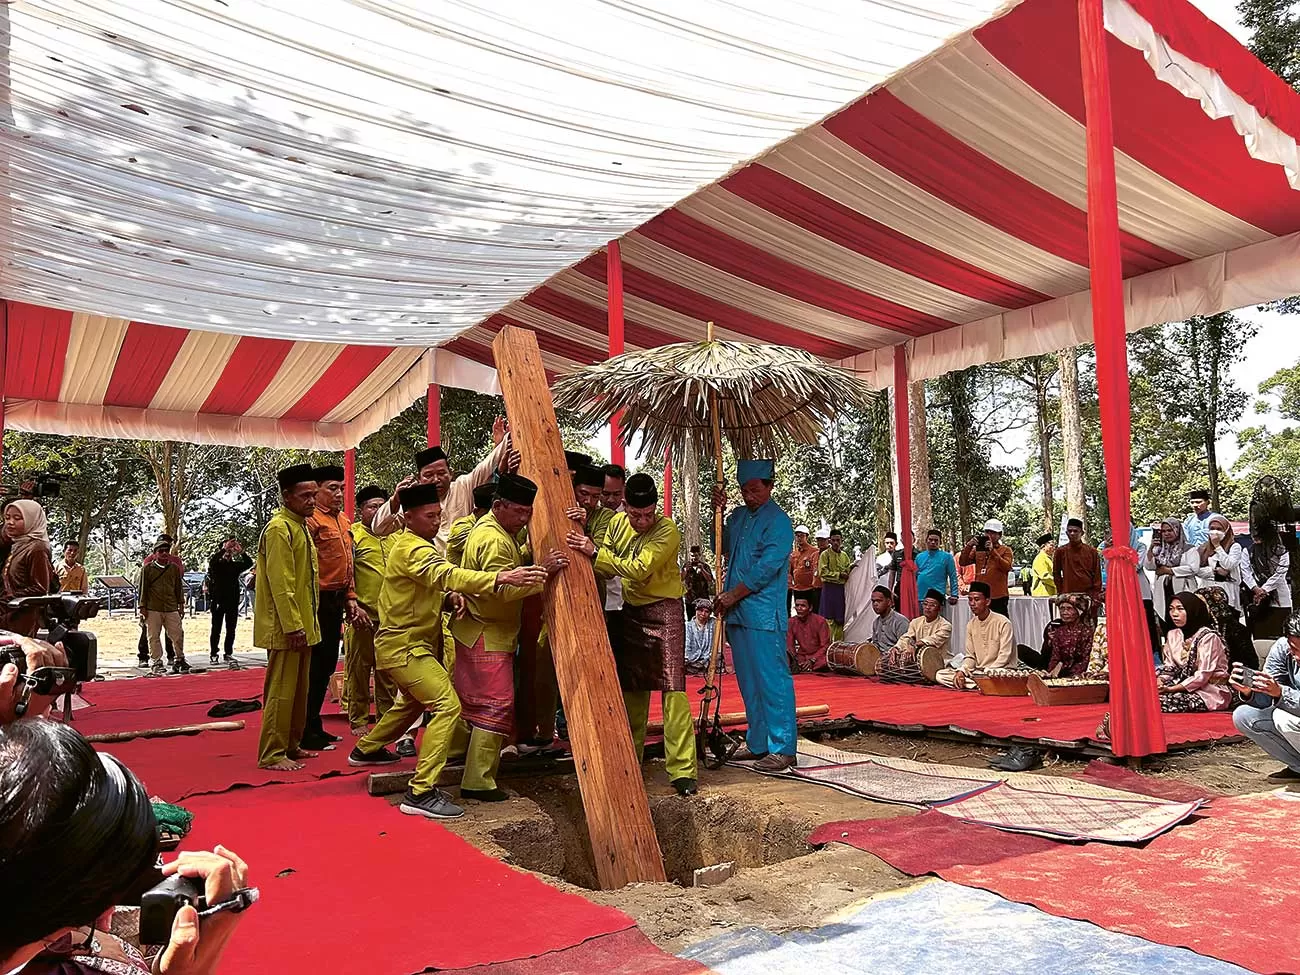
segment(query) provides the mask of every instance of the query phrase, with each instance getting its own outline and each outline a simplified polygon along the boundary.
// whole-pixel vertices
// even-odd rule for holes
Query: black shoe
[[[329,743],[336,743],[343,739],[339,736],[335,736],[322,730],[314,736],[322,739]]]
[[[681,778],[672,781],[671,783],[678,795],[684,797],[698,795],[698,784],[696,778]]]
[[[316,752],[334,750],[335,746],[332,742],[322,736],[311,734],[305,734],[301,740],[300,747],[307,750]]]
[[[386,748],[381,748],[377,751],[372,753],[362,752],[359,747],[354,747],[348,757],[348,765],[355,767],[390,765],[400,761],[399,757]]]
[[[174,660],[172,667],[173,673],[178,675],[190,673],[191,669],[187,662],[183,659]]]
[[[1025,772],[1042,766],[1042,754],[1037,748],[1017,746],[1011,749],[1006,756],[990,761],[990,766],[996,769],[1008,772]]]
[[[1267,775],[1267,779],[1278,781],[1291,781],[1300,780],[1300,772],[1287,766],[1285,766],[1276,771]]]
[[[409,815],[416,815],[438,820],[458,819],[464,815],[464,809],[454,803],[446,793],[436,788],[418,796],[408,790],[398,807],[401,813]]]
[[[398,740],[395,746],[396,754],[401,758],[412,758],[416,756],[417,751],[414,739],[404,737]]]
[[[473,790],[461,788],[460,793],[461,798],[466,799],[472,799],[483,802],[501,802],[509,799],[509,794],[499,788],[487,790]]]
[[[217,653],[211,653],[210,656],[210,666],[214,667],[218,665],[220,661]]]

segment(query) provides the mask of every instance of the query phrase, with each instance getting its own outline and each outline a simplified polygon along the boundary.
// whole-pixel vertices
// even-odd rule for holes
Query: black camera
[[[174,874],[144,892],[140,898],[139,939],[142,945],[165,945],[170,941],[172,928],[176,914],[185,905],[193,906],[198,912],[206,909],[205,888],[202,880]]]

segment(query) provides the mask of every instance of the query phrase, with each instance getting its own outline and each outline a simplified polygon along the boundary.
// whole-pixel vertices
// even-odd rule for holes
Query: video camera
[[[152,870],[152,876],[157,882],[140,894],[139,940],[142,945],[166,945],[170,940],[175,917],[182,906],[191,906],[198,912],[200,920],[225,911],[240,913],[261,899],[258,888],[246,888],[236,891],[227,899],[215,904],[209,904],[205,898],[205,881],[176,874],[160,879],[158,872]]]
[[[35,608],[39,609],[44,626],[35,637],[52,644],[63,643],[73,681],[56,680],[57,690],[65,694],[63,721],[71,720],[71,697],[80,683],[94,679],[97,673],[97,639],[96,634],[79,629],[81,621],[96,617],[102,604],[98,598],[67,593],[59,593],[50,595],[23,597],[9,601],[6,605],[10,611],[19,611]],[[16,654],[10,654],[29,685],[39,677],[48,678],[55,675],[42,675],[43,670],[58,671],[62,668],[42,668],[29,676],[25,675],[25,656],[19,647]],[[33,687],[31,693],[49,694],[50,690]]]
[[[57,474],[45,472],[23,480],[19,482],[11,482],[0,484],[0,494],[7,498],[24,497],[35,499],[59,498],[61,494],[61,486],[64,476]]]

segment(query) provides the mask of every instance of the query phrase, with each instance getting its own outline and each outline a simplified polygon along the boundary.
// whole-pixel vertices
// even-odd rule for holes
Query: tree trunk
[[[1052,438],[1047,391],[1047,378],[1044,374],[1042,359],[1035,359],[1034,374],[1036,412],[1036,432],[1039,445],[1039,460],[1041,472],[1045,531],[1055,531],[1056,523],[1054,507],[1054,489],[1051,462],[1051,442]]]
[[[954,446],[954,470],[956,481],[958,516],[958,539],[964,541],[972,536],[971,505],[969,491],[969,480],[971,463],[969,445],[975,434],[970,402],[970,369],[946,375],[945,382],[948,388]]]
[[[926,415],[926,392],[924,380],[909,384],[909,411],[912,469],[911,474],[913,519],[917,532],[917,548],[924,547],[924,533],[934,527],[934,522]]]
[[[875,497],[875,522],[876,544],[879,549],[883,544],[884,535],[892,529],[892,452],[889,441],[890,415],[888,395],[884,391],[874,394],[870,402],[869,413],[872,429],[873,490]]]
[[[1067,516],[1081,519],[1085,516],[1086,502],[1083,450],[1083,438],[1080,412],[1077,349],[1071,348],[1059,352],[1061,429],[1065,471],[1065,499]]]
[[[682,510],[685,529],[685,540],[688,553],[693,546],[701,546],[700,515],[699,464],[693,445],[687,443],[684,447],[681,463],[681,476]]]

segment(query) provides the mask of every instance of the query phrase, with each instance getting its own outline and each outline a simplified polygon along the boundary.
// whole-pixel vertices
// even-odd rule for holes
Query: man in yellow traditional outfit
[[[367,732],[370,709],[370,689],[373,674],[376,720],[381,720],[394,701],[396,690],[390,678],[375,666],[374,635],[380,624],[379,602],[384,576],[389,538],[382,539],[372,531],[375,514],[388,499],[387,491],[377,486],[368,486],[358,492],[355,499],[358,518],[349,528],[353,546],[354,583],[359,609],[345,632],[345,698],[352,735],[359,737]]]
[[[458,566],[462,564],[465,546],[470,532],[479,519],[489,512],[496,492],[495,482],[488,482],[475,487],[473,493],[473,511],[469,514],[458,518],[451,524],[446,549],[446,556],[449,561]]]
[[[254,645],[269,651],[263,696],[264,708],[258,759],[259,767],[284,771],[301,770],[300,759],[315,757],[317,753],[300,748],[306,724],[309,675],[313,647],[321,640],[317,615],[319,595],[317,554],[306,521],[314,511],[317,486],[312,466],[303,464],[284,469],[277,474],[283,504],[270,520],[260,538],[255,567],[258,598],[254,610]]]
[[[508,798],[495,781],[501,753],[514,724],[514,654],[520,633],[522,600],[543,590],[543,580],[521,586],[505,585],[488,594],[466,593],[465,613],[452,622],[456,659],[454,682],[471,733],[460,796],[494,803]],[[517,568],[525,562],[518,535],[531,519],[537,487],[532,481],[515,474],[501,474],[491,511],[477,522],[467,539],[463,561],[464,569],[494,573]],[[541,564],[550,576],[569,563],[567,557],[552,551]]]
[[[829,534],[829,545],[819,555],[819,576],[822,586],[818,613],[828,621],[832,640],[842,640],[844,636],[843,626],[846,614],[845,585],[854,565],[853,557],[842,549],[842,534],[838,528],[831,528]]]
[[[658,493],[652,477],[639,473],[626,480],[624,510],[611,519],[604,543],[599,545],[586,535],[572,530],[567,537],[568,546],[593,558],[595,571],[601,575],[622,577],[624,604],[616,660],[630,724],[639,757],[643,751],[652,691],[661,691],[663,705],[666,767],[671,784],[681,796],[692,796],[698,791],[698,770],[690,702],[685,692],[685,623],[682,602],[684,590],[678,566],[682,535],[673,521],[658,512]]]
[[[462,706],[444,665],[442,612],[449,589],[480,599],[507,588],[543,586],[547,572],[541,567],[526,566],[483,572],[466,570],[449,564],[435,546],[441,513],[435,484],[408,486],[398,492],[406,527],[394,536],[389,552],[379,606],[381,623],[375,643],[377,664],[400,688],[398,699],[385,716],[353,749],[348,764],[361,767],[393,764],[399,758],[385,747],[398,739],[423,711],[430,715],[421,744],[416,772],[399,807],[402,813],[436,819],[453,819],[464,813],[435,783],[444,768]]]

